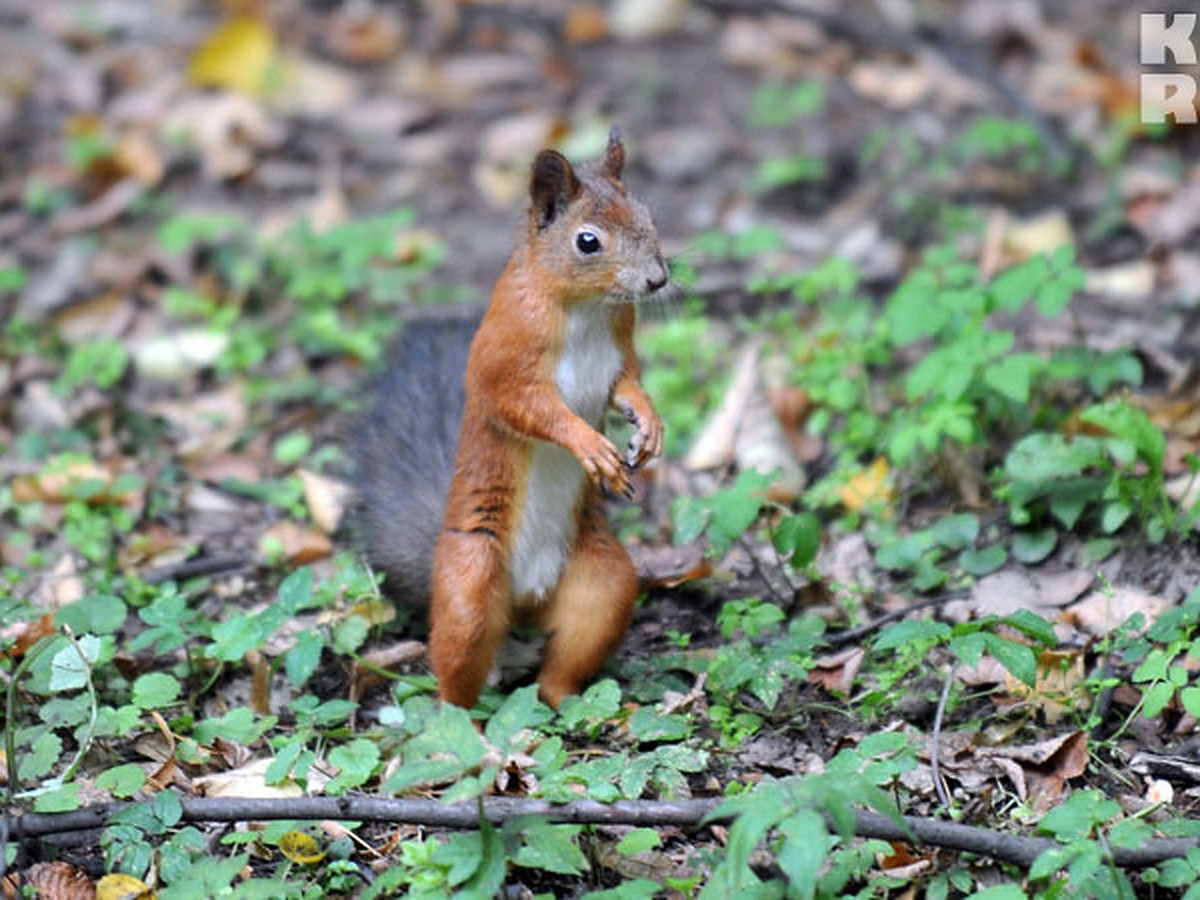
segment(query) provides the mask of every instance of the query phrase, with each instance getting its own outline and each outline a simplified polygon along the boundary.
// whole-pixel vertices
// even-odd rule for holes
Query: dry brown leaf
[[[1062,246],[1074,244],[1075,240],[1072,227],[1065,211],[1061,209],[1051,209],[1039,215],[1024,219],[1010,221],[1005,229],[1003,244],[1008,255],[1016,261],[1027,259],[1040,253],[1049,253]]]
[[[150,566],[162,566],[176,564],[185,560],[192,550],[192,545],[187,539],[160,522],[153,522],[133,533],[118,553],[118,564],[123,571],[133,571]]]
[[[53,613],[47,613],[36,619],[16,622],[0,629],[0,639],[6,644],[10,644],[4,655],[14,659],[19,659],[41,638],[55,633],[56,629]]]
[[[564,18],[562,27],[563,37],[567,43],[575,45],[593,43],[607,37],[609,30],[606,13],[603,8],[585,3],[571,5]]]
[[[275,139],[276,128],[260,104],[247,97],[231,94],[196,95],[181,103],[167,119],[164,125],[165,133],[174,140],[185,138],[199,150],[202,171],[209,180],[222,181],[243,176],[253,168],[258,150],[270,145]]]
[[[1013,776],[1015,767],[1019,774],[1014,783],[1021,798],[1029,801],[1035,810],[1043,813],[1061,801],[1068,780],[1081,776],[1086,771],[1088,760],[1088,740],[1086,732],[1077,731],[1033,744],[1016,747],[979,750],[981,756],[990,758]]]
[[[404,35],[402,23],[398,16],[389,9],[370,6],[347,5],[340,8],[330,18],[327,24],[326,40],[330,53],[335,57],[356,64],[384,62],[395,57],[400,51]]]
[[[69,344],[75,345],[101,338],[117,338],[131,325],[137,310],[126,293],[116,290],[109,290],[73,304],[56,311],[53,320],[59,336]]]
[[[851,87],[864,97],[892,109],[908,109],[922,102],[929,94],[933,86],[930,70],[921,65],[903,65],[879,60],[862,60],[853,65],[847,77]]]
[[[268,785],[265,780],[266,771],[274,760],[268,758],[252,760],[236,769],[220,773],[200,776],[193,780],[203,796],[216,797],[268,798],[290,798],[304,796],[305,792],[298,784],[290,780],[278,785]],[[320,793],[327,780],[314,768],[310,770],[309,793],[315,795]]]
[[[1031,688],[1023,682],[1006,672],[1005,682],[1007,694],[1023,700],[1032,707],[1041,711],[1048,724],[1055,725],[1070,713],[1087,708],[1091,701],[1083,685],[1086,675],[1084,655],[1081,650],[1043,650],[1037,654],[1037,672],[1035,686]]]
[[[30,599],[31,606],[38,609],[54,611],[82,599],[86,594],[86,587],[82,578],[78,573],[75,557],[68,553],[59,560],[33,593]]]
[[[1086,290],[1115,300],[1132,301],[1139,304],[1151,295],[1155,289],[1156,275],[1155,265],[1148,259],[1143,258],[1103,269],[1091,269],[1086,271]]]
[[[331,535],[336,531],[352,498],[352,489],[344,483],[305,469],[297,469],[295,473],[303,485],[306,506],[314,524],[325,533]]]
[[[332,544],[329,538],[322,532],[289,520],[279,522],[267,529],[259,543],[260,550],[266,558],[276,559],[281,558],[289,564],[295,566],[304,565],[332,554]]]
[[[267,106],[281,114],[326,117],[354,104],[357,98],[358,86],[354,76],[343,68],[305,56],[289,54],[279,62],[279,83],[274,87],[267,99]]]
[[[150,136],[144,130],[130,130],[123,133],[118,140],[114,157],[114,161],[124,174],[130,176],[146,188],[156,187],[163,178],[165,167],[162,157]]]
[[[1135,613],[1139,613],[1145,618],[1143,627],[1147,627],[1175,605],[1164,598],[1145,593],[1133,588],[1119,587],[1110,589],[1092,591],[1065,611],[1065,618],[1081,631],[1092,637],[1104,637],[1123,624]]]
[[[842,651],[815,660],[808,677],[810,683],[823,687],[828,693],[838,696],[845,696],[849,694],[854,681],[865,657],[865,649],[861,647],[850,647]]]
[[[1095,577],[1093,573],[1085,570],[1067,570],[1055,573],[1034,572],[1018,566],[1013,566],[976,580],[969,599],[947,603],[943,608],[943,614],[949,621],[960,622],[969,621],[972,617],[992,615],[1003,617],[1025,609],[1056,618],[1058,609],[1076,598],[1092,584]]]
[[[154,414],[167,420],[173,428],[176,452],[187,461],[210,460],[227,451],[240,439],[248,417],[248,411],[241,385],[232,385],[220,390],[194,395],[181,402],[168,401],[155,404],[151,409]]]
[[[90,879],[82,870],[65,861],[36,863],[19,873],[8,873],[0,884],[6,898],[25,897],[22,886],[36,889],[37,896],[49,900],[95,900],[97,892]]]

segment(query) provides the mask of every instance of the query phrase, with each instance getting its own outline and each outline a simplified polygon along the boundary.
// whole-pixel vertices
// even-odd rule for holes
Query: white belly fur
[[[575,511],[585,476],[583,468],[569,451],[551,443],[534,441],[525,497],[519,520],[510,565],[513,597],[531,596],[540,601],[557,585],[575,537]],[[563,352],[556,371],[556,383],[564,401],[575,413],[594,426],[600,423],[611,389],[621,370],[621,355],[613,340],[610,323],[612,307],[599,303],[588,303],[569,314]]]

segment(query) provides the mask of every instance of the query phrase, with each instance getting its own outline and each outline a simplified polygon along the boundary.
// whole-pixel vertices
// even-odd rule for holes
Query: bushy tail
[[[385,592],[399,600],[425,603],[431,592],[433,550],[442,526],[445,501],[454,471],[458,436],[465,403],[464,375],[470,342],[478,325],[477,316],[415,320],[407,325],[390,358],[388,368],[376,383],[374,399],[349,432],[348,449],[356,465],[356,525],[373,567],[386,573]]]

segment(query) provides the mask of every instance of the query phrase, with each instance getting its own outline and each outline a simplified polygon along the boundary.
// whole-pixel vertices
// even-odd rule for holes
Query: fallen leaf
[[[1036,811],[1044,813],[1061,801],[1068,781],[1085,773],[1088,762],[1088,740],[1086,732],[1078,731],[1030,745],[992,749],[981,749],[978,755],[990,758],[1008,772],[1013,779],[1019,798],[1028,801]]]
[[[886,457],[876,457],[870,466],[849,479],[839,492],[839,499],[848,510],[858,512],[871,507],[881,507],[886,515],[890,515],[895,498],[895,491],[890,479],[890,470]]]
[[[565,41],[573,45],[593,43],[605,38],[609,32],[608,20],[603,8],[589,4],[571,4],[563,20],[562,30]]]
[[[621,39],[638,41],[662,36],[678,29],[681,25],[688,8],[689,0],[616,0],[610,11],[609,22],[612,32]]]
[[[1088,707],[1092,701],[1083,686],[1086,675],[1084,656],[1080,650],[1053,651],[1043,650],[1037,654],[1037,670],[1035,686],[1031,688],[1023,682],[1006,672],[1005,689],[1009,695],[1023,700],[1033,708],[1041,711],[1047,723],[1053,725],[1058,723],[1069,714]]]
[[[229,338],[227,334],[204,327],[194,327],[152,337],[133,348],[133,360],[139,373],[148,378],[160,381],[179,381],[213,365],[229,345]]]
[[[1086,271],[1086,290],[1113,299],[1139,302],[1144,301],[1154,292],[1156,279],[1155,265],[1148,259],[1143,258],[1103,269],[1091,269]]]
[[[65,861],[35,863],[20,873],[14,872],[6,875],[0,885],[4,897],[11,898],[31,896],[25,889],[34,889],[36,896],[50,900],[92,900],[98,896],[96,887],[82,870]],[[143,900],[143,895],[131,894],[128,900]],[[101,895],[107,900],[117,900],[119,895]]]
[[[847,76],[850,86],[862,96],[891,109],[908,109],[920,103],[928,96],[933,85],[929,69],[919,65],[904,65],[882,61],[862,60],[853,66]]]
[[[130,130],[123,133],[118,140],[114,156],[114,161],[124,174],[130,176],[143,186],[149,188],[155,187],[162,181],[165,165],[161,155],[148,134],[141,130]]]
[[[304,832],[290,831],[284,833],[280,838],[277,845],[282,855],[292,862],[302,865],[314,865],[325,858],[326,852],[321,849],[315,838]]]
[[[399,53],[404,35],[401,20],[392,10],[371,6],[351,5],[340,6],[327,22],[326,42],[330,52],[333,56],[352,63],[380,63],[393,58]]]
[[[221,181],[241,177],[254,167],[257,151],[271,144],[276,139],[276,128],[260,104],[247,97],[232,94],[196,95],[181,103],[165,121],[163,130],[173,141],[186,140],[199,150],[202,171],[208,180]]]
[[[836,696],[848,696],[854,681],[865,657],[865,649],[861,647],[850,647],[838,653],[816,659],[809,673],[809,682],[824,688],[827,692]]]
[[[276,55],[276,38],[268,25],[256,16],[235,16],[221,23],[210,33],[196,50],[190,61],[187,73],[188,81],[197,87],[220,88],[249,95],[260,95],[267,86],[268,76]]]
[[[328,556],[332,553],[332,544],[329,538],[321,532],[292,521],[284,520],[273,525],[264,533],[259,542],[260,551],[269,559],[283,559],[291,566],[300,566]]]
[[[103,876],[97,884],[94,895],[97,900],[155,900],[156,894],[143,882],[138,878],[125,874],[115,873]]]
[[[1064,210],[1053,209],[1029,218],[1009,221],[1004,234],[1003,244],[1007,253],[1017,261],[1027,259],[1040,253],[1048,253],[1062,246],[1075,244],[1075,240],[1072,227]]]
[[[321,475],[306,469],[297,469],[295,473],[303,485],[306,506],[314,524],[326,534],[332,535],[337,529],[353,496],[353,490],[345,483]]]
[[[1148,594],[1131,587],[1117,587],[1109,589],[1092,591],[1065,611],[1064,617],[1082,632],[1093,637],[1104,637],[1128,621],[1133,614],[1140,614],[1143,618],[1143,630],[1176,605],[1166,599]]]

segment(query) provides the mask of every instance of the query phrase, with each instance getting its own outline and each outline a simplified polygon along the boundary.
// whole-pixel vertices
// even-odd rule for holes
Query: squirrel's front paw
[[[636,420],[636,431],[629,441],[626,451],[626,464],[632,468],[639,468],[651,459],[662,455],[664,426],[657,415],[651,410],[648,415]]]
[[[590,478],[603,491],[608,494],[622,496],[628,499],[632,497],[633,488],[626,465],[615,445],[603,435],[592,431],[592,435],[583,451],[577,453],[577,457]]]

